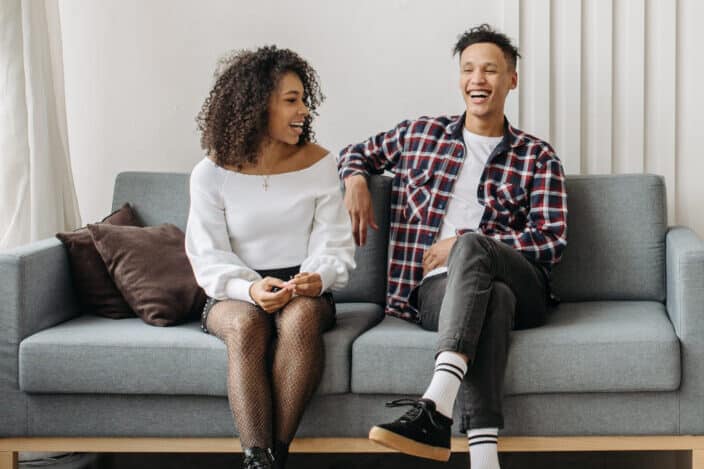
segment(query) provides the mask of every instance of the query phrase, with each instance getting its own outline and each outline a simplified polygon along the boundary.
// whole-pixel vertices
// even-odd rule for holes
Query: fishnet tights
[[[325,298],[296,297],[279,312],[268,314],[256,306],[246,302],[231,300],[216,303],[208,314],[206,328],[226,344],[228,355],[228,377],[227,382],[229,403],[240,434],[240,440],[243,447],[273,447],[274,439],[288,444],[293,438],[304,410],[320,381],[324,360],[322,332],[333,326],[334,317],[332,307]]]

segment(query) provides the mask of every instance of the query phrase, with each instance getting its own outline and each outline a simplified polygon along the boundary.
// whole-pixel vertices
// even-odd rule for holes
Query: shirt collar
[[[511,125],[506,117],[504,117],[504,137],[497,147],[498,151],[504,151],[509,149],[507,148],[514,148],[522,146],[525,142],[525,134],[521,131]],[[450,134],[453,139],[458,140],[462,140],[462,134],[465,120],[466,112],[461,115],[453,118],[446,128],[446,133]]]

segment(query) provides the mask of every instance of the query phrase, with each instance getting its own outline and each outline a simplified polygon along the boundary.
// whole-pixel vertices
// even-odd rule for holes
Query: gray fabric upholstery
[[[72,292],[68,259],[64,248],[57,239],[49,239],[0,252],[0,410],[0,435],[22,435],[26,433],[27,415],[26,396],[19,392],[17,351],[20,341],[27,336],[52,326],[74,316],[76,309]]]
[[[566,180],[569,196],[569,243],[563,262],[554,271],[554,289],[564,302],[544,327],[512,333],[505,406],[506,435],[704,434],[704,244],[691,230],[676,227],[665,234],[664,180],[656,175],[571,176]],[[225,395],[225,347],[216,339],[200,332],[196,323],[176,328],[156,328],[131,320],[118,321],[77,316],[66,253],[58,241],[52,239],[0,253],[0,437],[15,436],[228,436],[236,433]],[[305,413],[298,436],[364,437],[372,424],[398,417],[398,409],[385,409],[383,401],[421,394],[430,378],[436,334],[421,330],[418,326],[390,317],[352,341],[379,320],[382,308],[376,304],[338,303],[339,325],[325,336],[327,367],[321,387]],[[185,229],[188,205],[187,174],[122,173],[116,181],[114,207],[130,201],[146,225],[171,222]],[[376,175],[370,181],[380,233],[370,232],[370,243],[356,253],[359,269],[353,275],[350,287],[337,294],[337,300],[383,303],[389,179]],[[35,393],[20,391],[18,375],[24,388]]]
[[[150,226],[165,223],[171,223],[185,230],[189,205],[188,175],[177,173],[124,172],[117,176],[113,200],[113,211],[128,202],[132,205],[142,222]],[[351,274],[347,287],[334,292],[337,302],[371,302],[381,304],[385,304],[386,272],[390,195],[390,178],[382,176],[372,176],[369,181],[374,206],[375,218],[380,227],[377,231],[370,229],[367,244],[356,249],[355,256],[357,267]]]
[[[566,303],[551,314],[546,325],[538,328],[513,332],[507,365],[505,389],[506,394],[577,392],[615,392],[666,391],[678,389],[680,381],[680,355],[679,344],[662,304],[653,302],[594,302],[590,303]],[[380,325],[366,332],[354,343],[352,365],[352,391],[358,393],[372,393],[421,394],[432,376],[434,352],[438,335],[396,318],[387,317]]]
[[[200,396],[84,395],[29,395],[31,419],[29,433],[36,436],[95,437],[108,436],[157,437],[224,437],[236,435],[236,430],[225,398]],[[676,434],[678,415],[677,393],[581,393],[508,396],[505,401],[506,427],[501,435],[649,435]],[[297,437],[351,437],[364,438],[373,424],[398,418],[399,410],[385,408],[383,403],[401,396],[372,394],[315,395],[304,415]],[[459,419],[456,413],[453,429],[458,437]]]
[[[670,230],[667,236],[667,309],[679,339],[682,344],[682,370],[683,378],[680,393],[680,433],[703,433],[704,411],[703,399],[704,395],[704,244],[691,229],[678,227]]]
[[[157,437],[219,437],[236,436],[236,431],[227,399],[223,397],[197,396],[100,394],[96,395],[28,394],[30,411],[29,434],[36,436],[97,437],[106,436]]]
[[[112,211],[117,210],[125,203],[130,203],[145,226],[152,226],[164,223],[171,223],[185,231],[190,201],[189,194],[189,175],[184,173],[140,172],[124,172],[117,175],[114,190]]]
[[[644,300],[663,301],[665,297],[665,234],[667,226],[664,179],[660,176],[650,175],[600,175],[596,176],[569,176],[566,181],[568,196],[568,243],[562,262],[555,267],[553,274],[553,289],[563,301],[621,300]]]
[[[18,437],[30,435],[28,422],[31,414],[28,411],[28,395],[17,390],[6,389],[3,382],[3,386],[0,390],[0,438],[5,437]],[[4,362],[0,361],[0,366],[3,366],[4,371],[10,371],[5,368]]]
[[[501,434],[508,435],[542,435],[546,436],[563,435],[668,435],[677,434],[678,414],[678,405],[677,392],[643,392],[641,393],[591,393],[537,394],[513,396],[507,397],[504,404],[504,410],[506,426]]]
[[[335,298],[342,302],[373,302],[385,305],[389,223],[391,178],[373,175],[367,180],[371,194],[375,218],[379,228],[378,230],[368,229],[367,241],[364,246],[356,248],[355,257],[357,267],[351,274],[349,283],[342,289],[335,292]]]
[[[194,322],[179,326],[162,328],[146,325],[139,318],[115,320],[99,317],[83,316],[31,336],[20,344],[19,359],[20,386],[23,391],[34,393],[82,393],[157,394],[226,396],[227,360],[224,344],[218,339],[201,331],[199,323]],[[349,392],[351,341],[380,320],[383,314],[381,306],[367,303],[339,304],[336,327],[324,334],[326,361],[324,373],[318,393],[325,394]]]
[[[34,333],[76,316],[79,312],[73,295],[69,261],[62,243],[53,237],[0,253],[0,298],[0,330],[7,342],[16,345],[24,338]]]

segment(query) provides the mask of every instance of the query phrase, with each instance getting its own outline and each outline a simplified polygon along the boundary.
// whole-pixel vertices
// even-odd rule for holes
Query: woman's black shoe
[[[278,469],[284,469],[285,467],[289,452],[289,444],[281,441],[277,440],[274,446],[273,452],[275,463],[275,467]]]
[[[250,447],[252,448],[244,448],[243,452],[244,454],[243,465],[243,469],[276,469],[273,455],[270,448]]]

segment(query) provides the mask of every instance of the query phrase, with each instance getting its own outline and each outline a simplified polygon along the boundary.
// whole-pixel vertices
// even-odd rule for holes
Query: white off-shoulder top
[[[185,240],[186,251],[198,283],[210,297],[221,300],[234,299],[253,302],[248,293],[251,283],[261,278],[255,270],[266,270],[301,265],[301,272],[315,272],[320,274],[324,291],[343,287],[348,281],[350,271],[355,268],[354,245],[349,217],[343,205],[335,159],[330,153],[314,164],[301,170],[265,176],[245,174],[224,169],[206,157],[194,167],[190,180],[190,207]]]

